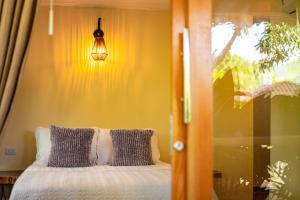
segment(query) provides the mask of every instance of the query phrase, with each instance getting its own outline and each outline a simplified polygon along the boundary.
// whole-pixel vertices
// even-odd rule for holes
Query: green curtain
[[[0,136],[2,132],[10,112],[16,90],[21,70],[25,60],[26,50],[27,50],[33,24],[34,18],[36,14],[37,4],[38,6],[38,0],[0,0],[0,70]]]

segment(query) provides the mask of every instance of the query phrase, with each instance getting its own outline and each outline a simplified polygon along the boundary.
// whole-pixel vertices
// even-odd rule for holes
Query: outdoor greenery
[[[287,82],[300,85],[300,27],[297,25],[291,25],[286,23],[274,24],[263,22],[263,23],[250,26],[238,27],[232,23],[218,24],[215,26],[223,26],[224,29],[219,29],[216,33],[215,31],[212,39],[221,35],[229,35],[230,38],[224,38],[224,42],[228,41],[225,46],[216,46],[216,49],[213,49],[214,62],[213,77],[213,82],[223,78],[228,72],[232,73],[235,94],[243,95],[249,97],[247,101],[237,99],[235,102],[235,107],[241,107],[249,100],[255,97],[256,94],[265,94],[261,89],[266,85],[270,85],[288,81]]]
[[[245,92],[252,90],[258,87],[260,83],[259,80],[259,67],[258,63],[249,61],[237,55],[231,55],[229,52],[225,57],[223,61],[214,69],[213,74],[213,80],[215,81],[218,79],[222,79],[228,71],[232,70],[234,86],[238,87],[240,88],[236,88],[235,87],[236,91]]]
[[[266,28],[262,37],[259,42],[256,46],[259,51],[264,55],[264,58],[260,60],[260,68],[263,70],[269,69],[277,66],[280,62],[284,62],[288,60],[292,56],[297,54],[300,50],[300,27],[291,25],[284,23],[276,24],[266,23]]]

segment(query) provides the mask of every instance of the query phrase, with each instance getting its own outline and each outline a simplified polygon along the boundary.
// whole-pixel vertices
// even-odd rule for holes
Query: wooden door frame
[[[172,0],[171,10],[172,20],[172,111],[174,119],[174,141],[182,141],[185,145],[185,149],[180,152],[173,151],[172,164],[172,199],[175,200],[212,200],[212,143],[212,120],[213,114],[212,105],[213,101],[212,84],[211,38],[212,0]],[[190,47],[191,69],[190,77],[191,79],[191,123],[187,125],[183,123],[183,105],[182,101],[183,93],[182,39],[182,33],[184,27],[189,28],[190,34]]]

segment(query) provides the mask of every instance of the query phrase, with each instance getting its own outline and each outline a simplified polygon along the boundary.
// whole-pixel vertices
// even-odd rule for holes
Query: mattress
[[[13,188],[10,199],[13,200],[36,200],[40,199],[47,200],[53,199],[66,200],[122,200],[170,200],[171,185],[170,187],[171,177],[170,165],[165,163],[159,163],[159,164],[148,166],[109,166],[107,165],[82,168],[55,168],[40,166],[34,164],[28,167],[18,179]]]

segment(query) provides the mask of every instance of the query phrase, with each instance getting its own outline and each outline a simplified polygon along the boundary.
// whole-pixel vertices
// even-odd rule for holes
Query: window
[[[277,95],[294,96],[298,96],[300,89],[300,29],[298,26],[290,25],[286,23],[274,24],[267,22],[256,23],[251,25],[238,26],[231,22],[215,23],[212,29],[212,54],[214,59],[213,82],[223,78],[226,73],[232,73],[234,88],[234,106],[240,108],[254,98],[263,95],[273,97]]]

